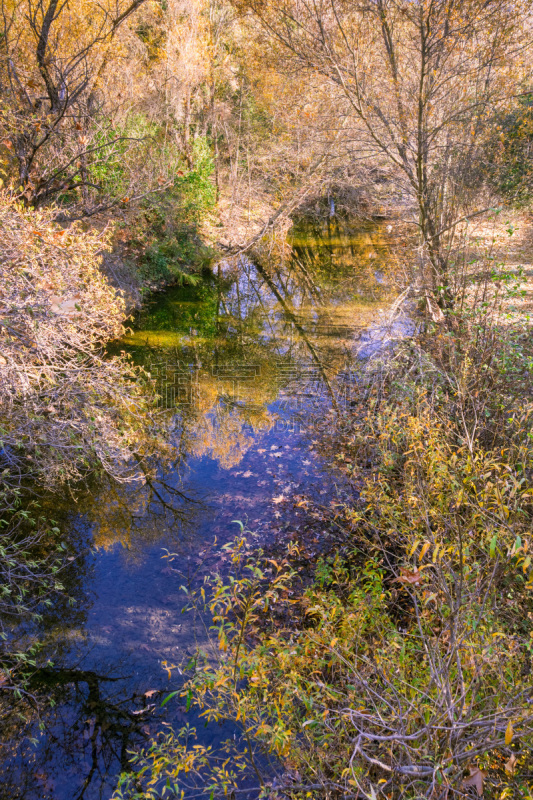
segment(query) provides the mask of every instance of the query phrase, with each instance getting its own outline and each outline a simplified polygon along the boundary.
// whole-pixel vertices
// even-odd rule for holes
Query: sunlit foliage
[[[127,481],[139,477],[134,455],[145,452],[150,436],[146,428],[151,399],[148,383],[143,391],[141,375],[122,357],[107,358],[102,350],[107,341],[122,335],[123,302],[99,271],[101,252],[106,247],[107,236],[84,232],[74,227],[64,230],[51,221],[52,213],[24,211],[4,195],[0,213],[3,247],[0,262],[1,353],[0,362],[0,419],[1,459],[13,474],[32,475],[48,487],[67,479],[76,479],[95,469],[103,469],[119,480]]]

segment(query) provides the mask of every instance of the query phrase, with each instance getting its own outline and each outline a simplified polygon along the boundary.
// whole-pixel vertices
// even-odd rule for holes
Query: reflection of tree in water
[[[176,399],[181,452],[184,462],[191,456],[210,456],[226,468],[236,465],[260,433],[275,425],[276,415],[270,410],[292,366],[310,363],[315,367],[331,397],[335,396],[330,382],[344,367],[350,354],[354,328],[367,322],[374,310],[376,291],[376,267],[384,268],[385,248],[376,229],[343,230],[341,221],[328,222],[330,227],[306,220],[293,229],[293,250],[282,244],[257,255],[254,263],[242,258],[225,277],[202,286],[169,293],[140,316],[137,333],[129,340],[134,358],[147,366],[181,363],[181,369],[163,367],[158,374],[161,395]],[[162,346],[161,329],[174,338],[174,347]]]
[[[172,290],[154,300],[139,316],[136,330],[125,342],[136,363],[142,364],[152,373],[162,398],[162,414],[172,421],[168,453],[161,454],[153,477],[143,485],[122,486],[106,482],[79,501],[79,508],[93,528],[95,545],[106,549],[121,541],[134,557],[136,549],[160,538],[162,517],[165,525],[194,525],[200,506],[201,497],[188,497],[182,486],[191,458],[210,457],[226,470],[237,465],[260,436],[276,424],[278,412],[274,403],[282,390],[305,393],[305,371],[314,373],[310,394],[324,390],[334,403],[336,376],[342,373],[351,355],[354,329],[375,314],[375,292],[386,293],[386,287],[378,288],[373,274],[378,265],[384,270],[386,252],[376,230],[343,230],[342,221],[325,224],[307,220],[292,228],[292,250],[284,244],[257,253],[255,263],[243,259],[218,278],[199,285]]]
[[[353,220],[337,214],[334,218],[326,218],[300,217],[290,230],[288,240],[293,249],[291,258],[293,267],[311,273],[316,284],[320,284],[324,291],[338,293],[340,289],[362,298],[367,297],[379,299],[381,294],[382,279],[389,273],[391,262],[390,252],[385,242],[381,228],[370,222],[364,223],[354,227]],[[382,274],[376,281],[376,271]]]
[[[2,710],[0,757],[2,764],[1,800],[55,800],[59,795],[79,800],[91,797],[109,797],[115,785],[114,775],[128,765],[128,750],[145,740],[149,732],[148,724],[155,706],[153,698],[146,695],[125,695],[122,678],[106,676],[89,670],[46,667],[35,671],[28,688],[29,694]]]
[[[182,491],[180,473],[177,467],[173,470],[167,461],[168,481],[160,464],[154,477],[147,471],[147,479],[142,483],[118,484],[104,478],[88,490],[77,495],[77,509],[84,526],[91,531],[91,545],[97,549],[110,550],[117,544],[121,544],[131,558],[141,557],[147,544],[160,541],[162,525],[167,529],[177,525],[187,525],[203,505],[201,499],[190,497]]]
[[[223,469],[228,469],[239,464],[245,454],[257,440],[257,434],[272,427],[272,420],[268,412],[259,413],[253,418],[249,415],[244,416],[237,404],[233,403],[233,407],[218,405],[211,414],[201,417],[190,438],[190,451],[193,456],[200,457],[206,455],[216,460]]]

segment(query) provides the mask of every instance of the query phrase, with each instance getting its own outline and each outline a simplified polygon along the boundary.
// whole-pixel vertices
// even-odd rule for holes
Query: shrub
[[[216,255],[215,251],[203,242],[199,232],[202,223],[215,204],[215,188],[212,182],[213,163],[208,144],[204,139],[197,139],[193,147],[194,164],[192,170],[176,169],[168,188],[146,199],[135,223],[132,246],[139,254],[139,275],[144,282],[191,284],[198,283],[198,273],[209,269]]]
[[[489,180],[493,188],[510,203],[519,206],[529,205],[533,190],[533,168],[532,164],[533,142],[533,118],[532,95],[527,94],[513,110],[493,122],[496,133],[489,141],[487,148],[487,168]]]
[[[142,374],[131,367],[125,357],[107,357],[103,348],[107,342],[123,333],[124,303],[99,271],[102,250],[107,247],[108,235],[85,231],[74,225],[65,231],[52,222],[52,213],[23,210],[4,195],[0,209],[0,228],[3,244],[0,260],[0,457],[12,474],[31,475],[49,487],[65,479],[75,480],[95,469],[103,469],[119,480],[126,481],[139,478],[139,469],[133,456],[147,453],[156,441],[145,425],[151,402]]]

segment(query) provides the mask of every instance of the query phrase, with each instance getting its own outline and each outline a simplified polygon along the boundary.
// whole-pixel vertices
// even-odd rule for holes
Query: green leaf
[[[172,692],[166,697],[165,697],[161,704],[161,707],[165,706],[166,703],[180,692],[177,690]]]

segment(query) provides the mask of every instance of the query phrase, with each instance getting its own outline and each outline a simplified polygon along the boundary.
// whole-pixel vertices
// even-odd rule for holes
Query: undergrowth
[[[203,242],[200,231],[203,220],[215,207],[215,188],[212,181],[213,165],[207,142],[199,138],[194,144],[193,153],[194,163],[193,168],[176,169],[167,189],[146,198],[136,219],[129,246],[136,255],[140,280],[149,287],[160,284],[165,285],[173,283],[194,285],[200,280],[202,272],[209,270],[216,255],[214,249]]]

